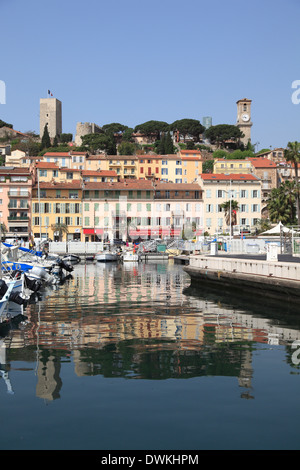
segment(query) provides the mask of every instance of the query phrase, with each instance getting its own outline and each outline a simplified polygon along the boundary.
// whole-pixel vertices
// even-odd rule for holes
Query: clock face
[[[242,120],[246,122],[247,121],[249,120],[249,115],[247,114],[243,114],[242,116]]]

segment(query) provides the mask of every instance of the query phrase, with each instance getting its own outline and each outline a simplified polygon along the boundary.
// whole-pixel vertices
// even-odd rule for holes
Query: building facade
[[[204,231],[212,235],[223,233],[229,233],[229,227],[226,221],[224,209],[222,209],[222,204],[231,200],[237,201],[238,205],[238,209],[236,212],[237,223],[234,229],[234,234],[253,229],[258,220],[261,219],[261,182],[259,178],[252,174],[202,174],[198,181],[204,192],[204,206],[203,210],[204,214]]]

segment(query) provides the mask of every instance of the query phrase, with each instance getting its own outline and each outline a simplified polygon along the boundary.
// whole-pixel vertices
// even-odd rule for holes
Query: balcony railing
[[[30,196],[30,192],[28,191],[24,192],[22,191],[18,191],[12,190],[8,192],[8,195],[11,197],[22,197],[26,198]]]
[[[8,216],[8,221],[29,221],[29,217],[27,216]]]

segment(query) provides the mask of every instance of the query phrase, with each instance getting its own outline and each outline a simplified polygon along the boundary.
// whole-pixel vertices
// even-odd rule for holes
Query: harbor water
[[[4,450],[23,449],[146,450],[277,449],[299,449],[300,392],[300,312],[286,303],[272,305],[258,298],[241,298],[232,293],[190,287],[190,279],[183,267],[170,261],[141,263],[82,263],[75,266],[71,276],[61,285],[49,288],[22,310],[15,320],[2,326],[0,339],[1,377],[0,383],[1,415],[0,447]]]

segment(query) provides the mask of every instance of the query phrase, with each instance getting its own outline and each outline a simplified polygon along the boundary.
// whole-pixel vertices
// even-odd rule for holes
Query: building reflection
[[[292,341],[300,339],[300,325],[279,323],[277,319],[255,312],[241,304],[232,305],[216,294],[211,300],[209,293],[199,293],[189,288],[189,278],[180,267],[164,263],[160,264],[116,265],[77,265],[73,278],[53,292],[46,292],[45,298],[27,307],[26,312],[28,320],[22,328],[11,330],[2,339],[2,344],[6,351],[5,373],[9,372],[9,364],[20,360],[30,363],[37,376],[36,396],[48,401],[59,398],[63,383],[61,367],[62,362],[71,362],[76,376],[101,375],[108,377],[121,377],[135,379],[151,379],[188,378],[206,376],[222,376],[235,377],[241,389],[241,398],[253,398],[252,381],[253,373],[252,356],[258,344],[290,346]]]

